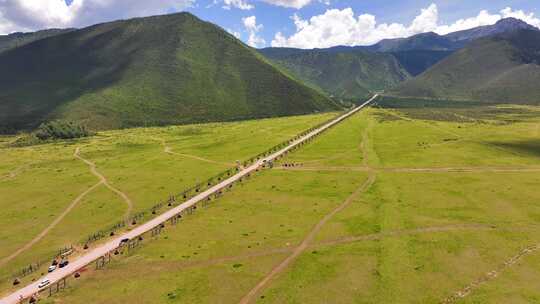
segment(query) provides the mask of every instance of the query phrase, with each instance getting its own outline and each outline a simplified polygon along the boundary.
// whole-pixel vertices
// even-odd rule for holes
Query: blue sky
[[[354,0],[330,0],[328,4],[315,0],[301,8],[289,8],[273,5],[260,0],[252,0],[248,2],[255,7],[248,10],[244,10],[232,7],[228,11],[222,8],[223,2],[215,4],[215,0],[199,0],[195,5],[187,10],[198,16],[240,34],[242,40],[247,41],[249,37],[249,30],[242,24],[242,19],[251,16],[255,16],[257,25],[263,25],[256,34],[266,42],[257,46],[270,46],[275,37],[276,33],[281,32],[286,39],[298,31],[292,18],[295,14],[303,20],[308,21],[315,16],[324,15],[327,11],[332,9],[343,10],[348,8],[352,9],[355,18],[363,14],[373,15],[377,23],[397,23],[408,27],[422,10],[434,5],[437,9],[437,25],[451,25],[460,19],[477,18],[476,23],[471,21],[469,27],[494,23],[495,15],[503,17],[512,16],[517,17],[520,10],[529,17],[531,13],[538,19],[537,12],[540,12],[540,1],[529,1],[476,0],[472,1],[456,0],[446,0],[442,1],[432,0],[403,0],[399,1],[383,0],[374,1]],[[320,45],[324,37],[310,43],[302,43],[300,37],[295,43],[290,41],[281,46],[312,47],[326,47],[339,42],[343,44],[370,44],[378,39],[391,38],[417,33],[418,31],[404,31],[392,33],[385,32],[372,35],[365,39],[344,39],[333,42],[328,45]],[[512,11],[506,15],[501,14],[501,10],[509,7]],[[487,11],[489,16],[477,17],[482,10]],[[433,26],[426,26],[426,31],[434,30]],[[455,29],[463,29],[468,27],[464,25]],[[309,32],[304,36],[309,36]]]
[[[294,32],[295,27],[290,18],[295,12],[307,19],[313,16],[322,14],[328,9],[335,8],[342,9],[350,7],[357,13],[367,13],[375,15],[380,22],[387,22],[410,23],[422,8],[426,8],[432,3],[438,4],[441,21],[450,23],[456,20],[476,15],[484,8],[494,14],[507,7],[536,13],[540,16],[540,1],[532,1],[473,0],[466,1],[460,0],[431,1],[427,0],[368,0],[332,0],[329,6],[317,1],[300,9],[286,8],[270,5],[260,1],[253,1],[255,8],[251,10],[232,9],[228,11],[221,9],[219,4],[209,10],[205,7],[212,4],[214,0],[202,0],[194,7],[187,10],[202,18],[230,29],[243,30],[241,18],[255,15],[258,21],[264,25],[263,35],[269,42],[276,31]]]
[[[2,0],[0,4],[0,35],[16,31],[29,31],[51,27],[82,27],[93,23],[125,18],[186,10],[205,20],[215,23],[235,34],[245,42],[257,47],[272,46],[286,46],[307,48],[316,47],[326,47],[339,44],[352,45],[362,45],[376,43],[379,39],[409,36],[420,32],[433,31],[443,34],[450,31],[459,30],[481,25],[492,24],[503,17],[518,17],[540,28],[540,1],[534,0],[403,0],[399,1],[383,0],[372,1],[364,0],[41,0],[37,1],[21,0]]]

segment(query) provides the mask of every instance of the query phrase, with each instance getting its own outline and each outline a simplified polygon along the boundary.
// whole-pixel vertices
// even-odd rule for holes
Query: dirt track
[[[75,151],[74,156],[87,164],[90,168],[92,174],[99,178],[100,182],[102,183],[109,189],[121,197],[126,203],[128,208],[125,213],[125,218],[129,217],[133,209],[133,203],[131,199],[123,192],[110,185],[107,178],[97,171],[95,163],[92,162],[80,156],[80,148],[78,147]]]
[[[415,228],[417,229],[400,230],[357,236],[346,237],[334,240],[325,241],[315,246],[319,247],[351,243],[355,242],[373,240],[378,240],[389,237],[396,237],[408,235],[428,233],[444,232],[448,232],[462,230],[485,230],[487,231],[494,230],[497,228],[490,225],[476,224],[458,224],[460,225],[437,226],[431,227]]]
[[[441,301],[441,303],[446,304],[454,303],[461,299],[466,297],[471,294],[474,290],[478,288],[482,285],[497,278],[501,273],[511,267],[517,263],[522,259],[527,256],[533,254],[538,251],[540,251],[540,244],[536,244],[522,249],[519,253],[514,256],[510,258],[493,270],[488,272],[479,278],[470,283],[463,288]]]
[[[437,167],[415,168],[383,167],[379,168],[375,168],[360,166],[354,166],[350,167],[346,166],[312,166],[286,167],[280,166],[275,168],[277,169],[293,171],[368,171],[372,170],[380,172],[412,173],[509,173],[518,172],[522,173],[531,172],[540,172],[540,167],[461,167]]]
[[[7,173],[2,176],[0,176],[0,181],[2,181],[15,178],[16,177],[20,174],[26,169],[31,166],[32,166],[32,163],[28,164],[22,165]]]
[[[160,141],[162,146],[163,146],[164,150],[163,152],[171,155],[175,155],[187,158],[189,158],[209,163],[220,165],[224,165],[230,167],[235,166],[237,165],[233,163],[221,162],[209,159],[208,159],[194,155],[187,154],[174,152],[171,147],[167,145],[165,140],[160,138],[154,138],[155,140]]]
[[[0,260],[0,266],[4,265],[8,262],[12,260],[22,253],[30,248],[45,237],[48,233],[62,221],[67,215],[87,194],[91,192],[103,183],[100,181],[92,186],[76,197],[68,207],[50,224],[33,239],[29,242],[24,245],[16,251],[10,255]]]
[[[266,287],[267,284],[276,276],[287,268],[299,255],[303,253],[305,249],[309,247],[310,244],[318,233],[323,227],[333,216],[349,206],[356,197],[367,189],[375,182],[376,176],[375,174],[370,174],[367,181],[365,182],[351,195],[340,205],[330,213],[325,216],[322,220],[318,222],[302,241],[293,251],[288,257],[270,271],[253,289],[240,300],[239,304],[245,304],[250,303],[255,296]]]
[[[267,162],[272,161],[326,130],[339,123],[361,110],[373,101],[379,95],[375,95],[370,99],[357,107],[314,130],[293,140],[285,147],[263,158],[256,161],[248,167],[242,168],[238,173],[200,193],[181,204],[134,228],[133,229],[115,237],[93,249],[90,250],[85,254],[75,259],[67,266],[52,273],[47,274],[38,280],[23,287],[13,292],[0,300],[0,303],[5,304],[19,303],[20,298],[27,298],[40,290],[39,286],[39,281],[45,279],[50,280],[51,285],[58,281],[71,275],[78,270],[86,266],[97,259],[118,248],[120,241],[127,238],[131,239],[146,233],[188,209],[193,207],[202,200],[234,183],[263,166]],[[79,148],[76,151],[77,156],[91,167],[97,176],[101,176],[95,169],[95,165],[79,156]],[[329,214],[326,222],[333,214]],[[339,212],[339,208],[334,211]],[[325,219],[321,225],[324,225]]]
[[[122,198],[128,206],[125,216],[126,218],[130,215],[133,208],[133,203],[126,194],[111,186],[108,182],[107,178],[98,172],[94,163],[81,157],[80,154],[80,148],[76,148],[73,156],[83,161],[90,167],[91,173],[99,178],[98,182],[77,196],[70,204],[57,218],[35,237],[29,242],[24,245],[8,256],[0,259],[0,266],[4,265],[18,256],[30,248],[41,240],[54,228],[78,205],[83,198],[102,184]]]
[[[417,229],[400,230],[377,233],[335,239],[323,241],[315,244],[310,244],[307,248],[324,248],[348,244],[365,241],[380,240],[385,238],[396,237],[419,234],[434,233],[458,231],[464,230],[471,231],[490,231],[499,229],[490,225],[476,224],[458,224],[456,225],[439,226],[416,228]],[[296,247],[283,247],[264,250],[256,252],[232,256],[214,258],[206,260],[187,262],[180,262],[175,270],[180,269],[198,267],[204,267],[218,264],[243,260],[248,260],[261,257],[279,254],[295,252]]]

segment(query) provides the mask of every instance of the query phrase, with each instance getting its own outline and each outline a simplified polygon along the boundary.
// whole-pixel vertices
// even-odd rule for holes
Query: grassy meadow
[[[172,194],[176,194],[234,166],[236,161],[249,158],[335,115],[331,113],[283,118],[256,120],[234,123],[221,123],[151,128],[143,128],[101,132],[90,138],[18,148],[10,148],[5,145],[0,151],[0,197],[0,214],[4,220],[0,224],[0,274],[0,286],[4,289],[10,286],[15,272],[32,263],[50,259],[61,247],[81,244],[90,234],[108,228],[124,218],[148,209]],[[129,197],[129,203],[102,184],[98,184],[100,180],[92,174],[89,165],[74,156],[77,147],[81,157],[95,164],[98,172],[106,178],[109,184]],[[64,212],[68,212],[51,229],[47,230]],[[3,137],[2,142],[9,143],[12,138]],[[24,251],[16,254],[23,246],[28,246]],[[45,234],[29,246],[41,233]],[[36,278],[39,273],[24,279]]]
[[[79,279],[70,279],[68,288],[55,296],[43,299],[42,303],[110,303],[239,303],[256,286],[263,285],[247,300],[254,303],[540,303],[540,293],[536,284],[540,278],[540,194],[537,190],[540,179],[540,120],[537,107],[492,105],[473,109],[425,107],[413,108],[370,108],[357,114],[276,163],[274,168],[257,173],[174,226],[168,225],[158,237],[147,237],[141,246],[116,258],[103,270],[95,270],[91,264]],[[99,168],[126,188],[132,176],[116,173],[129,156],[105,153],[101,165],[99,153],[89,147],[80,154],[97,161]],[[204,151],[202,142],[193,152],[180,141],[169,139],[163,133],[145,137],[164,138],[174,151],[186,151],[220,162],[235,161],[226,155],[242,154],[229,146]],[[151,189],[132,189],[134,198],[150,195]],[[107,170],[106,158],[114,159]]]

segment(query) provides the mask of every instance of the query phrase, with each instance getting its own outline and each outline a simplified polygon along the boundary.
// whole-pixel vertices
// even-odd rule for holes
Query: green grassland
[[[152,206],[225,170],[234,167],[236,160],[245,160],[335,115],[325,114],[248,121],[235,123],[222,123],[135,129],[102,132],[90,138],[19,148],[3,147],[0,151],[1,162],[0,167],[0,214],[4,219],[0,224],[0,260],[8,257],[36,237],[50,225],[81,195],[99,182],[98,178],[92,174],[88,165],[74,156],[75,149],[80,148],[80,156],[96,164],[96,170],[107,179],[109,184],[127,195],[132,206],[128,205],[126,201],[102,184],[88,192],[56,225],[34,244],[0,267],[0,285],[3,289],[11,283],[11,275],[25,266],[52,257],[57,250],[65,246],[81,244],[90,234],[110,227],[127,216],[149,210]],[[10,142],[14,138],[3,137],[5,143]]]
[[[313,167],[322,166],[358,166],[362,165],[363,157],[361,148],[362,136],[368,129],[369,120],[366,115],[360,114],[352,117],[343,123],[329,130],[327,134],[317,140],[316,144],[309,144],[297,152],[292,154],[285,160],[280,163],[290,163],[296,165]]]
[[[250,300],[257,303],[536,303],[540,298],[536,283],[540,280],[540,250],[523,251],[528,247],[540,245],[540,195],[536,186],[540,182],[539,107],[506,105],[480,107],[383,107],[364,110],[276,163],[274,167],[256,174],[193,215],[185,216],[177,226],[168,225],[158,237],[147,236],[141,246],[116,258],[103,270],[94,271],[91,264],[79,280],[70,279],[68,288],[54,297],[44,299],[44,303],[117,303],[239,303],[260,281],[272,276]],[[297,250],[302,250],[283,268],[276,267]],[[231,161],[209,151],[204,156],[220,161]],[[174,151],[183,145],[182,141],[169,140]]]
[[[99,272],[83,280],[80,288],[74,288],[64,295],[69,303],[83,303],[89,297],[98,303],[117,303],[128,301],[143,303],[168,302],[231,302],[237,299],[285,255],[279,250],[288,250],[297,244],[319,219],[345,199],[365,178],[365,173],[351,174],[345,179],[338,174],[332,173],[288,172],[276,170],[264,172],[240,185],[210,206],[187,218],[177,226],[169,228],[157,239],[152,239],[145,245],[117,263],[108,271]],[[129,286],[118,284],[118,277],[129,278]],[[86,283],[101,287],[90,290],[85,288]],[[169,300],[168,293],[176,294],[175,300]],[[225,257],[233,257],[229,260],[221,261]]]

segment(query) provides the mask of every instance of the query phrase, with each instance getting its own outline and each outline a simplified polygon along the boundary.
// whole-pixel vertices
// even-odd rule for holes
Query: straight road
[[[306,141],[353,115],[371,103],[379,95],[374,95],[373,97],[357,107],[315,130],[295,140],[286,147],[268,156],[257,161],[231,177],[201,193],[172,209],[141,225],[91,250],[87,253],[79,257],[64,268],[58,269],[52,273],[46,275],[35,282],[14,292],[0,300],[1,304],[19,304],[21,297],[26,299],[41,290],[38,286],[40,282],[46,279],[50,280],[50,285],[72,275],[80,269],[84,267],[108,253],[112,252],[118,248],[121,240],[126,238],[133,239],[146,233],[179,214],[183,211],[194,206],[199,202],[239,180],[268,162],[273,160]]]

